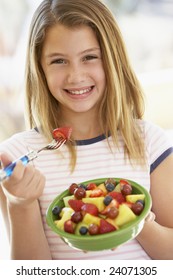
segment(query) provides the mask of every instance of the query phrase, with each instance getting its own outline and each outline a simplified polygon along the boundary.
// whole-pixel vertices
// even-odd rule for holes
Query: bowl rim
[[[93,183],[100,182],[96,184],[98,184],[102,183],[108,179],[109,178],[114,179],[119,182],[121,180],[125,180],[132,184],[132,187],[138,188],[144,193],[147,198],[147,207],[144,207],[143,211],[142,212],[135,220],[128,223],[119,229],[112,232],[102,234],[94,235],[82,235],[82,236],[74,234],[68,233],[56,227],[56,226],[52,218],[50,220],[50,217],[52,217],[52,208],[57,205],[57,198],[59,201],[63,199],[64,196],[68,195],[69,192],[68,189],[65,190],[54,198],[54,199],[49,205],[46,212],[46,221],[49,227],[57,234],[61,237],[73,240],[72,239],[81,241],[88,240],[86,241],[92,240],[96,240],[102,238],[102,239],[109,236],[110,238],[113,237],[119,236],[119,234],[125,234],[130,230],[128,229],[136,226],[145,219],[151,209],[152,203],[151,195],[150,195],[149,191],[138,183],[134,181],[124,178],[110,177],[106,177],[108,178],[103,178],[93,179],[81,182],[80,184],[86,184],[86,185],[91,182]]]

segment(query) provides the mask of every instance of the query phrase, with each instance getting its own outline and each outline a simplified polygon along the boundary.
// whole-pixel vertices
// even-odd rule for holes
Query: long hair
[[[118,130],[120,133],[124,142],[125,153],[131,160],[135,160],[141,163],[144,158],[144,145],[141,136],[141,132],[137,120],[142,118],[144,109],[144,105],[142,91],[140,84],[134,72],[131,67],[121,33],[114,17],[110,11],[100,0],[44,0],[37,9],[34,15],[31,23],[26,64],[26,100],[28,120],[31,128],[36,126],[41,128],[43,134],[51,140],[52,130],[59,126],[61,122],[61,117],[59,114],[59,105],[57,101],[50,92],[46,82],[46,79],[41,66],[41,60],[42,48],[47,30],[55,24],[60,23],[68,27],[77,27],[81,25],[86,25],[92,28],[95,33],[101,49],[104,70],[106,77],[106,89],[98,112],[99,116],[100,127],[109,140],[108,134],[111,134],[114,144],[118,146]],[[72,157],[71,165],[75,166],[75,159],[74,146],[69,144]]]

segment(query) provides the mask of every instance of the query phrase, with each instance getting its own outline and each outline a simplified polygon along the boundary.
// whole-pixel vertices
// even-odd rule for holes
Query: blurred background
[[[163,127],[173,139],[173,42],[173,0],[104,0],[103,2],[107,4],[116,16],[125,41],[130,59],[133,67],[142,84],[145,94],[146,105],[145,118]],[[42,0],[0,0],[0,142],[1,142],[15,133],[25,129],[24,116],[24,89],[23,85],[25,57],[29,26],[33,12]],[[0,213],[0,259],[9,259],[9,248],[5,230],[2,218]]]

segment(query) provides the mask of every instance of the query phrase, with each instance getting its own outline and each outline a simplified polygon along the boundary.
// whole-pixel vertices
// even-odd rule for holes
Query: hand
[[[14,169],[13,174],[2,183],[2,186],[3,190],[8,202],[12,205],[16,204],[25,207],[27,206],[36,200],[40,197],[43,191],[45,184],[45,178],[43,174],[38,170],[31,165],[24,166],[20,160],[18,161]],[[2,167],[5,167],[12,162],[12,159],[6,154],[1,154],[0,158],[1,160]]]

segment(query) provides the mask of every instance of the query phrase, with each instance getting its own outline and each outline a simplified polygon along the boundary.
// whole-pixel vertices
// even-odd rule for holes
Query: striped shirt
[[[46,177],[46,183],[44,191],[39,200],[45,233],[48,241],[53,259],[68,260],[98,260],[102,259],[135,260],[146,260],[150,258],[140,245],[136,239],[134,239],[120,246],[114,250],[106,250],[102,251],[85,253],[79,250],[75,250],[66,244],[50,229],[46,223],[46,211],[49,205],[56,196],[66,189],[73,183],[77,183],[98,178],[124,178],[135,181],[143,186],[150,191],[150,174],[173,150],[171,142],[167,136],[163,129],[149,122],[143,121],[139,121],[141,127],[143,132],[142,136],[145,142],[146,152],[146,158],[147,162],[145,168],[139,165],[131,165],[129,161],[124,159],[123,140],[119,136],[119,148],[114,147],[112,153],[109,148],[107,141],[103,135],[95,138],[82,141],[77,141],[77,159],[76,168],[71,175],[69,168],[69,155],[68,148],[64,145],[60,151],[43,151],[31,164],[43,172]],[[47,144],[46,139],[34,129],[16,134],[0,145],[0,151],[7,152],[15,159],[31,150],[36,150]],[[112,144],[111,136],[109,136],[110,144]]]

